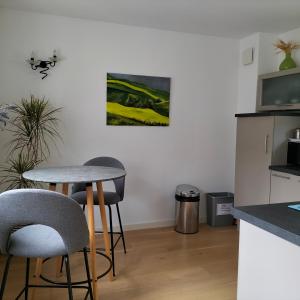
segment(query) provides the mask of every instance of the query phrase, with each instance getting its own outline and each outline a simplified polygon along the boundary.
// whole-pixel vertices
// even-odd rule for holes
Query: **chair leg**
[[[113,231],[112,214],[112,210],[110,205],[108,205],[109,211],[109,215],[110,231],[110,236],[111,242],[110,244],[112,261],[113,269],[113,276],[115,276],[115,269],[114,252],[114,240]]]
[[[62,255],[61,259],[60,272],[61,274],[63,271],[64,261],[64,257]]]
[[[124,253],[126,254],[127,250],[126,252],[126,247],[124,235],[122,224],[121,219],[119,208],[118,202],[116,205],[118,217],[120,230],[121,234],[121,236],[123,244]]]
[[[10,262],[12,257],[13,256],[9,255],[6,261],[6,263],[3,275],[1,287],[0,292],[0,300],[4,299],[3,298],[3,296],[6,284],[8,272],[9,270]]]
[[[91,300],[95,299],[93,297],[93,293],[92,289],[90,273],[89,268],[88,257],[87,253],[87,249],[85,247],[83,250],[84,255],[84,259],[86,272],[88,283],[88,287],[90,298],[90,300]]]
[[[30,258],[26,258],[26,270],[25,285],[25,300],[28,300],[28,288],[29,280],[30,264]]]
[[[33,284],[35,285],[39,284],[40,280],[40,276],[42,272],[42,268],[43,260],[42,258],[37,258],[36,261],[35,271],[33,280],[32,281]],[[35,296],[37,288],[31,288],[31,300],[35,300],[36,298]]]
[[[69,300],[73,300],[72,286],[71,277],[70,268],[69,257],[67,254],[65,257],[65,264],[66,268],[67,280],[68,288]]]

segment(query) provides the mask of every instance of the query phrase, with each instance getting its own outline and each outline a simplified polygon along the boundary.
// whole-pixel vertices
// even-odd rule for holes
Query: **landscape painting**
[[[119,125],[142,126],[168,126],[169,124],[170,87],[170,78],[164,77],[159,77],[135,75],[111,73],[107,73],[107,125]]]

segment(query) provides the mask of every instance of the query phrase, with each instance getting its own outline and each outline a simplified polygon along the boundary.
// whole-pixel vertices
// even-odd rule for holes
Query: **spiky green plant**
[[[23,156],[22,154],[18,154],[16,158],[10,158],[8,161],[7,165],[2,166],[1,169],[2,173],[1,184],[5,185],[7,189],[11,189],[30,188],[37,186],[34,182],[26,179],[22,176],[23,173],[32,169],[35,167],[35,162],[28,160],[28,158]]]
[[[49,158],[51,145],[56,145],[56,140],[61,138],[57,129],[59,120],[56,115],[62,108],[52,108],[48,101],[43,98],[41,99],[31,95],[30,99],[22,99],[20,103],[16,105],[12,118],[9,122],[7,130],[11,132],[12,138],[9,143],[9,156],[7,160],[7,164],[1,167],[0,170],[2,172],[0,185],[5,185],[7,189],[13,188],[30,187],[34,186],[34,182],[29,182],[21,177],[22,173],[33,168]]]
[[[18,152],[24,153],[31,159],[36,162],[43,161],[49,157],[50,153],[50,143],[55,143],[56,138],[60,137],[57,128],[58,118],[57,120],[56,114],[61,108],[53,109],[51,108],[49,102],[43,98],[42,99],[36,98],[32,95],[30,100],[22,99],[20,104],[15,107],[15,114],[11,122],[12,126],[9,130],[12,132],[13,139],[11,141],[11,154]]]

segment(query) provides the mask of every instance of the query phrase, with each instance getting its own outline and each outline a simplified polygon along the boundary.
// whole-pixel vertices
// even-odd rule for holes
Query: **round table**
[[[63,194],[68,195],[68,185],[72,183],[84,183],[86,186],[87,204],[88,214],[88,221],[90,244],[91,261],[94,299],[97,299],[97,291],[96,254],[95,235],[93,189],[93,182],[96,182],[101,219],[103,228],[103,232],[105,247],[105,252],[108,257],[110,257],[110,246],[104,199],[102,183],[104,181],[108,181],[126,176],[126,172],[122,169],[100,166],[65,166],[61,167],[51,167],[34,169],[23,173],[23,177],[26,179],[39,182],[49,183],[49,190],[56,191],[56,184],[63,184],[62,190]],[[37,279],[41,273],[42,260],[38,259],[35,275]],[[60,272],[60,260],[57,263],[57,272]],[[112,271],[109,275],[112,281]]]

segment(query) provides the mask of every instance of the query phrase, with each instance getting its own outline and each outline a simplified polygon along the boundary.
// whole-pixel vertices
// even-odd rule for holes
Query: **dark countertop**
[[[292,165],[272,165],[268,167],[270,168],[268,169],[272,170],[277,171],[294,175],[299,176],[300,176],[300,166]]]
[[[243,220],[264,230],[271,233],[292,243],[300,247],[300,212],[293,209],[288,208],[288,205],[293,204],[299,204],[300,202],[292,202],[290,203],[283,203],[266,205],[248,206],[234,208],[233,213],[234,217],[238,219]]]
[[[235,117],[253,117],[270,116],[300,116],[300,111],[292,110],[281,110],[279,111],[268,111],[251,113],[247,113],[235,114]]]

